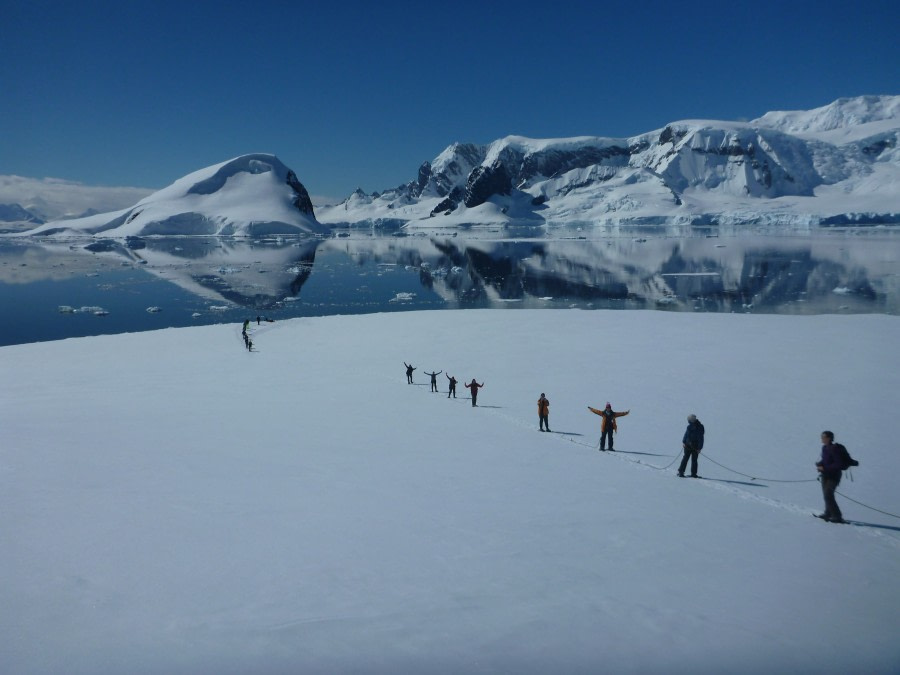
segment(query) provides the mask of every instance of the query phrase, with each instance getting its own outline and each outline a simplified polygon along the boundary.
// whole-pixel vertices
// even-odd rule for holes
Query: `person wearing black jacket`
[[[825,505],[825,511],[817,516],[829,522],[844,523],[841,511],[837,504],[834,494],[841,480],[843,467],[834,439],[834,434],[830,431],[823,431],[821,435],[822,446],[821,459],[815,464],[820,475],[820,479]]]
[[[688,425],[683,437],[683,444],[684,454],[677,475],[684,478],[684,472],[687,466],[689,457],[691,461],[691,472],[690,477],[697,478],[698,457],[703,447],[705,430],[703,425],[693,413],[687,417]]]
[[[430,379],[431,385],[431,392],[438,392],[438,388],[437,383],[436,376],[443,371],[438,371],[436,372],[425,372],[425,374],[430,376],[431,380]]]
[[[456,398],[456,389],[457,379],[445,373],[445,375],[449,381],[448,399],[452,393],[453,398]]]

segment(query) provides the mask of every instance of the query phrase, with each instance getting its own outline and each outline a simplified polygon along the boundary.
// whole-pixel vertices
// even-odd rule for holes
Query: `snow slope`
[[[291,170],[273,155],[252,154],[238,157],[223,163],[194,172],[143,199],[131,208],[79,219],[52,222],[26,232],[37,235],[80,233],[116,237],[162,235],[227,235],[256,236],[278,234],[322,233],[329,229],[317,223],[308,193]]]
[[[643,312],[484,310],[297,319],[252,328],[256,352],[246,352],[235,324],[0,347],[0,426],[5,434],[0,450],[0,671],[13,673],[340,672],[370,673],[725,672],[895,673],[900,662],[900,521],[894,412],[900,407],[900,374],[896,356],[900,319],[881,315],[800,317]],[[831,428],[862,463],[837,497],[852,525],[828,525],[809,516],[823,505],[813,466],[823,428]],[[686,414],[697,413],[708,431],[699,481],[674,477]],[[586,410],[606,403],[632,412],[621,420],[615,454],[596,452],[600,420]],[[425,370],[486,383],[474,409],[461,383],[457,400],[429,391]],[[537,432],[536,401],[542,391],[551,399],[551,435]],[[403,360],[417,367],[413,386],[406,385]]]

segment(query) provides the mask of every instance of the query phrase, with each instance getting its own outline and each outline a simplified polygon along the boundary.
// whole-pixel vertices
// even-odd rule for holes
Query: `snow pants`
[[[614,429],[608,428],[612,426],[609,424],[607,429],[602,432],[601,437],[601,444],[600,446],[601,450],[605,450],[608,436],[609,448],[612,451],[613,447]]]
[[[700,453],[698,449],[688,446],[684,451],[684,455],[680,464],[678,473],[683,475],[687,465],[689,457],[691,462],[691,475],[696,477],[698,468],[698,457]]]
[[[824,514],[826,518],[839,520],[843,520],[841,511],[837,504],[835,497],[835,492],[841,480],[840,475],[836,478],[821,476],[821,482],[825,506],[825,510]]]

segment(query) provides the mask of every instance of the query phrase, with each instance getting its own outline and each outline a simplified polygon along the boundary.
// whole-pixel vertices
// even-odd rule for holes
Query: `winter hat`
[[[606,404],[606,408],[611,408],[611,405],[608,401]]]

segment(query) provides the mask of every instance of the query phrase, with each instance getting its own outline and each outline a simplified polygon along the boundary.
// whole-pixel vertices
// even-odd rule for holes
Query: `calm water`
[[[88,251],[89,240],[46,241],[0,238],[0,310],[5,318],[0,344],[5,345],[89,335],[238,321],[259,316],[276,320],[290,317],[450,308],[519,308],[650,309],[669,311],[784,313],[795,314],[846,313],[900,314],[900,231],[861,230],[785,236],[673,237],[644,235],[581,239],[491,239],[448,236],[377,237],[360,234],[330,239],[280,239],[255,241],[207,238],[172,238],[95,242]]]

